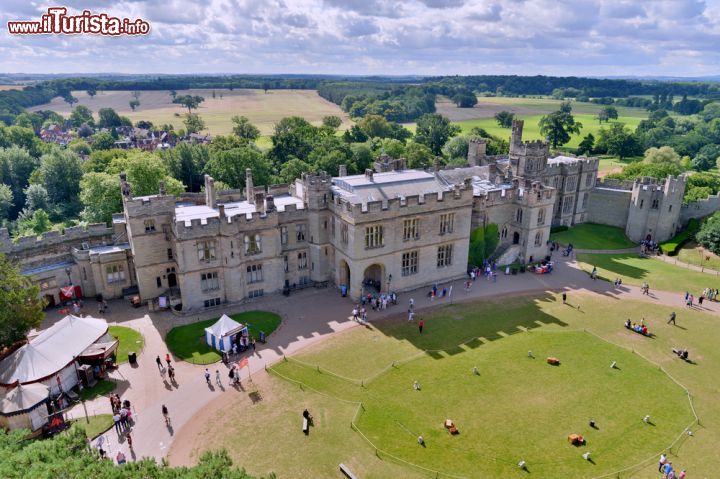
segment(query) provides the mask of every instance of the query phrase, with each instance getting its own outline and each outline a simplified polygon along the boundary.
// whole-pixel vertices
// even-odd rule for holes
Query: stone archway
[[[375,263],[367,267],[364,272],[362,284],[363,284],[364,291],[371,292],[375,291],[377,292],[381,292],[385,275],[384,274],[385,269],[383,265]]]
[[[514,232],[513,235],[513,244],[519,244],[520,239],[520,235],[518,232]]]
[[[344,285],[349,289],[351,285],[351,275],[349,266],[347,262],[342,258],[339,263],[339,274],[338,278],[339,282],[338,285]]]

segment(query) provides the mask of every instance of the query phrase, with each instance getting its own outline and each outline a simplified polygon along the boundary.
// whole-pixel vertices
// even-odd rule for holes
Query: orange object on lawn
[[[548,357],[547,359],[547,363],[553,365],[558,365],[560,364],[560,360],[558,358],[552,357]]]

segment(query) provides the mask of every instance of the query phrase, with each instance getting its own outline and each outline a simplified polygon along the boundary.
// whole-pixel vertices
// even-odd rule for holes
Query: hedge
[[[666,242],[659,245],[664,254],[671,256],[675,256],[683,245],[690,240],[694,238],[695,233],[700,229],[700,222],[695,218],[689,220],[687,227],[675,236]]]

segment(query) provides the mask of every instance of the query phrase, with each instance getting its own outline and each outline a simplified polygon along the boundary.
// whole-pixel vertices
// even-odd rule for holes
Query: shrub
[[[569,227],[565,225],[561,225],[557,226],[551,227],[551,234],[554,233],[556,233],[566,231],[570,228]]]
[[[664,254],[671,256],[675,256],[683,245],[694,237],[695,233],[697,233],[700,228],[700,222],[695,218],[689,220],[687,227],[682,231],[666,242],[659,245]]]

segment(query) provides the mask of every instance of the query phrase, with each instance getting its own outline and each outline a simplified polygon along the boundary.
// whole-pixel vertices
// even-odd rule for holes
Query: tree
[[[621,160],[627,157],[640,154],[642,150],[635,137],[631,131],[622,123],[612,123],[609,128],[601,128],[598,134],[597,149],[611,155],[618,156]]]
[[[392,158],[396,158],[395,159],[403,157],[405,153],[405,147],[404,143],[400,141],[393,138],[384,138],[380,143],[380,150]]]
[[[255,141],[260,135],[260,130],[250,122],[248,118],[244,116],[233,116],[231,120],[233,124],[232,133],[238,138],[247,142]]]
[[[129,101],[129,105],[132,111],[135,111],[136,108],[140,106],[140,101],[136,99],[133,99]]]
[[[392,128],[389,121],[382,116],[378,115],[368,115],[358,121],[357,125],[368,138],[388,138],[392,137]]]
[[[13,218],[20,211],[25,203],[25,189],[29,184],[31,174],[40,166],[40,160],[30,155],[26,149],[15,147],[0,149],[0,171],[2,171],[2,182],[9,185],[12,190],[14,201],[14,206],[8,214]]]
[[[318,128],[315,127],[303,118],[294,116],[284,118],[275,125],[274,132],[271,138],[273,145],[269,153],[269,157],[273,159],[277,164],[281,165],[292,158],[296,158],[306,161],[319,134]]]
[[[504,110],[495,114],[494,117],[500,127],[504,128],[510,128],[514,119],[515,114],[508,111]]]
[[[97,87],[93,85],[89,85],[86,91],[86,92],[90,98],[93,98],[97,93]]]
[[[593,153],[594,143],[595,143],[595,139],[591,132],[587,134],[579,144],[577,151],[578,154],[582,155],[584,154],[589,155]]]
[[[456,160],[457,163],[462,164],[467,162],[467,158],[469,146],[469,138],[465,136],[456,136],[448,141],[442,148],[442,152],[447,159]]]
[[[123,121],[121,116],[112,108],[102,108],[98,110],[98,115],[99,119],[97,125],[98,127],[103,128],[109,128],[121,126],[123,125]]]
[[[472,231],[470,237],[470,241],[469,256],[468,260],[470,265],[475,266],[481,266],[486,259],[490,258],[492,254],[496,250],[499,243],[498,226],[495,224],[489,224],[485,227],[479,227]]]
[[[211,155],[205,169],[212,177],[229,185],[233,188],[241,188],[245,187],[246,168],[252,169],[253,174],[253,181],[255,185],[266,185],[272,172],[272,165],[257,148],[250,146],[245,146],[225,151],[215,152]]]
[[[108,167],[108,172],[116,175],[122,172],[127,172],[127,179],[131,186],[131,191],[134,196],[143,196],[157,194],[159,190],[159,184],[162,180],[165,184],[165,189],[168,194],[178,195],[185,191],[185,187],[181,182],[169,175],[167,167],[157,155],[147,152],[134,152],[125,157],[114,158]]]
[[[191,114],[193,109],[197,109],[202,102],[204,102],[204,98],[200,96],[194,95],[182,95],[174,97],[173,103],[182,105],[188,109],[188,114]]]
[[[407,144],[405,151],[406,159],[408,168],[415,168],[422,169],[430,167],[433,164],[434,156],[431,150],[425,145],[412,141]]]
[[[196,133],[205,129],[206,125],[203,119],[197,114],[188,113],[185,117],[183,123],[185,124],[187,133],[188,134]]]
[[[664,146],[660,148],[649,148],[645,153],[644,159],[643,161],[648,164],[653,164],[670,163],[679,165],[681,158],[673,148],[668,146]]]
[[[475,106],[478,102],[476,95],[471,92],[467,91],[462,91],[457,93],[452,97],[452,101],[460,108],[471,108]]]
[[[322,122],[323,126],[331,129],[334,131],[340,127],[342,123],[342,119],[334,114],[329,116],[324,116]]]
[[[304,161],[294,158],[283,164],[280,170],[279,175],[282,181],[286,183],[292,183],[304,173],[311,172],[312,170],[312,166]]]
[[[425,114],[418,118],[415,136],[415,141],[428,146],[434,155],[440,155],[442,148],[449,138],[453,137],[462,130],[459,126],[451,124],[449,119],[439,114]]]
[[[115,139],[110,132],[102,131],[93,135],[92,146],[93,150],[108,150],[114,148]]]
[[[370,145],[366,143],[352,143],[350,147],[352,154],[352,160],[358,172],[362,172],[371,167],[373,163],[374,159],[373,151]],[[406,149],[406,155],[407,153],[407,147]]]
[[[47,191],[51,203],[61,208],[67,216],[73,216],[79,209],[79,198],[80,182],[83,172],[79,158],[70,151],[54,148],[47,154],[42,156],[40,168],[44,183],[43,185]]]
[[[0,269],[3,273],[3,283],[0,289],[0,350],[12,345],[17,341],[24,339],[30,330],[39,326],[44,317],[44,301],[39,298],[39,287],[33,284],[27,276],[22,275],[18,265],[8,260],[4,255],[0,253]],[[8,460],[7,455],[3,453],[3,464]],[[0,476],[10,477],[1,472],[3,466],[0,466]],[[3,431],[0,435],[6,435]]]
[[[73,140],[68,144],[68,148],[75,153],[82,157],[90,156],[92,149],[89,144],[85,141],[81,140]]]
[[[75,97],[68,91],[69,92],[65,92],[62,96],[63,100],[71,107],[73,107],[71,106],[79,101],[76,97]]]
[[[204,145],[184,143],[180,143],[173,148],[160,152],[160,156],[167,167],[170,174],[185,185],[192,192],[199,192],[203,184],[202,174],[209,159],[209,151],[208,147]]]
[[[696,235],[696,240],[703,246],[718,256],[720,253],[720,216],[717,212],[705,221]]]
[[[81,213],[83,220],[92,223],[102,223],[109,224],[112,219],[112,214],[122,210],[122,199],[118,176],[104,173],[89,172],[84,175],[80,184],[81,189],[80,194],[80,199],[84,207]]]
[[[92,115],[92,111],[87,107],[83,105],[78,105],[72,112],[70,116],[70,120],[75,128],[80,128],[83,124],[87,124],[91,126],[95,123]]]
[[[582,123],[576,122],[571,113],[560,110],[547,115],[543,116],[539,122],[540,130],[541,134],[548,138],[553,148],[557,148],[557,146],[562,145],[570,141],[572,134],[579,134],[582,127]]]
[[[43,209],[38,209],[33,212],[31,216],[21,221],[19,227],[21,235],[39,235],[50,230],[52,228],[52,224],[47,213]]]
[[[717,163],[720,158],[720,145],[716,144],[709,144],[702,147],[692,161],[692,168],[699,171],[706,171],[711,169],[716,166]]]
[[[13,194],[11,189],[8,185],[4,184],[0,184],[0,220],[4,219],[8,219],[8,215],[12,208],[14,203],[13,200]]]
[[[598,111],[597,118],[601,125],[603,121],[607,122],[611,119],[618,119],[618,113],[616,108],[612,106],[607,106]]]
[[[29,211],[34,211],[40,209],[47,210],[49,206],[49,197],[46,189],[41,184],[31,184],[24,190],[25,196],[25,208]]]
[[[561,103],[559,111],[563,113],[570,114],[572,111],[572,105],[570,100],[566,100]]]

